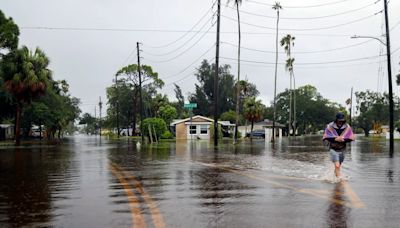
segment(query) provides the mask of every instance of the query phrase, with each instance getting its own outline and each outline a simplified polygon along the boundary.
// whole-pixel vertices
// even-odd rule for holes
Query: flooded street
[[[400,222],[400,154],[395,152],[394,158],[389,158],[388,143],[384,140],[359,138],[348,149],[342,171],[347,181],[333,183],[333,168],[326,148],[322,145],[320,137],[300,137],[293,140],[283,139],[274,146],[261,140],[247,141],[235,146],[228,142],[222,142],[216,150],[208,141],[182,141],[142,146],[137,141],[110,141],[92,136],[73,136],[60,145],[48,146],[0,147],[0,227],[311,227],[397,227]],[[395,148],[400,146],[397,140]]]

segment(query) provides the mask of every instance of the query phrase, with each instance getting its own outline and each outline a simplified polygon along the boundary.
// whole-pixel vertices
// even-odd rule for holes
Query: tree
[[[274,87],[274,99],[273,104],[274,108],[273,119],[272,140],[273,143],[275,140],[275,130],[276,112],[276,91],[277,77],[277,73],[278,55],[278,38],[279,16],[280,16],[279,14],[282,7],[279,2],[275,2],[275,3],[272,8],[272,9],[276,10],[277,14],[276,31],[276,50],[275,68]]]
[[[85,129],[86,134],[94,134],[96,129],[96,119],[88,113],[84,113],[80,119],[80,120],[79,124],[83,124],[86,125],[84,131]]]
[[[195,75],[197,77],[199,84],[195,84],[195,92],[189,95],[189,99],[190,103],[197,103],[198,108],[193,110],[195,115],[199,115],[210,116],[212,112],[212,102],[214,98],[214,80],[215,64],[209,64],[207,60],[203,60]],[[234,91],[231,89],[234,88],[234,81],[233,76],[230,72],[230,65],[224,65],[219,67],[219,74],[218,89],[219,93],[218,100],[218,115],[226,111],[234,109]]]
[[[263,116],[264,108],[263,103],[262,105],[261,100],[256,100],[256,98],[254,97],[248,97],[250,98],[246,98],[244,102],[244,115],[247,120],[251,122],[251,132],[253,131],[254,123],[255,122],[261,120]]]
[[[292,84],[292,80],[294,80],[293,61],[294,63],[295,59],[291,57],[291,49],[294,44],[295,37],[293,37],[289,34],[282,38],[280,42],[281,46],[283,46],[288,58],[286,61],[285,70],[289,71],[290,77],[290,85],[289,89],[290,93],[289,98],[290,96],[289,103],[289,118],[288,123],[289,134],[290,136],[292,130],[294,135],[296,135],[295,128],[293,124],[294,121],[294,125],[296,121],[296,114],[295,109],[296,111],[295,104],[296,104],[295,100],[295,96],[293,96]],[[293,114],[294,119],[293,123],[292,120],[292,114]],[[295,89],[295,83],[294,85],[294,91]]]
[[[167,126],[168,127],[174,118],[175,119],[177,116],[177,110],[173,106],[166,104],[168,105],[161,106],[159,110],[159,116],[166,122]]]
[[[161,135],[167,131],[167,126],[164,120],[160,118],[147,118],[143,120],[143,127],[142,125],[143,133],[144,135],[150,137],[149,128],[151,131],[151,135],[156,138],[159,139]],[[156,132],[156,135],[154,135],[154,131]]]
[[[400,85],[400,74],[397,74],[396,77],[396,82],[399,87]]]
[[[388,110],[389,104],[389,98],[387,93],[383,94],[367,90],[367,91],[356,92],[356,108],[358,115],[355,120],[357,127],[363,129],[365,136],[369,136],[369,131],[373,129],[374,124],[379,126],[383,124],[388,124],[389,120],[389,114]],[[396,119],[400,117],[399,113],[400,102],[399,98],[395,96],[393,99],[395,108],[394,107],[395,112],[394,114]]]
[[[1,74],[5,81],[6,90],[12,95],[16,105],[16,129],[15,133],[16,145],[20,145],[20,121],[21,115],[24,105],[29,104],[35,99],[45,94],[47,85],[51,79],[51,72],[48,68],[49,60],[43,51],[38,48],[33,52],[29,51],[29,49],[25,46],[14,51],[5,56],[1,65]]]
[[[120,69],[116,74],[118,76],[125,76],[127,80],[131,85],[133,91],[132,96],[133,103],[132,106],[133,110],[132,111],[132,124],[133,132],[135,132],[136,127],[136,123],[137,107],[139,95],[139,90],[142,89],[143,104],[145,100],[149,101],[153,94],[155,94],[157,88],[161,88],[164,86],[164,82],[158,77],[158,73],[153,71],[152,67],[145,65],[141,65],[142,88],[140,88],[138,68],[138,65],[134,64],[131,64]]]
[[[175,96],[177,100],[176,104],[173,104],[173,105],[176,109],[178,114],[178,118],[183,118],[183,117],[185,114],[184,104],[185,100],[181,89],[178,85],[174,83],[174,87]]]
[[[2,59],[5,53],[15,50],[18,46],[18,42],[19,30],[17,25],[13,22],[12,18],[7,18],[0,9],[0,65],[4,64]],[[13,98],[11,94],[6,90],[3,76],[0,75],[0,121],[12,118],[15,112],[15,108],[13,105]]]
[[[238,134],[239,117],[240,109],[239,111],[240,105],[240,87],[238,82],[240,82],[240,61],[241,41],[241,35],[240,16],[239,5],[241,5],[242,1],[243,0],[234,0],[236,6],[238,22],[238,72],[236,84],[236,110],[235,127],[235,131],[234,138],[235,142],[237,142]],[[232,0],[228,0],[228,4],[230,1]]]
[[[14,50],[18,47],[18,43],[19,29],[17,25],[13,22],[12,18],[6,18],[6,17],[2,11],[0,9],[0,57],[1,59],[2,55],[1,51],[5,50],[9,51]]]
[[[314,133],[325,128],[326,124],[332,121],[335,114],[339,111],[346,113],[345,108],[338,104],[330,101],[322,97],[318,92],[316,88],[310,85],[305,86],[300,87],[296,90],[298,105],[298,115],[299,115],[297,127],[298,128],[294,130],[302,134]],[[290,94],[289,90],[286,90],[277,95],[277,113],[279,117],[278,122],[286,123],[288,120],[287,110],[289,109],[289,104]]]
[[[64,80],[59,81],[51,81],[46,89],[46,94],[30,104],[24,111],[22,115],[25,123],[24,129],[30,129],[31,125],[34,124],[38,125],[41,131],[42,124],[46,127],[47,137],[49,138],[54,138],[57,131],[59,140],[63,134],[65,129],[78,118],[81,111],[79,108],[80,99],[70,96],[68,93],[69,84]]]
[[[232,123],[236,121],[236,112],[232,110],[225,112],[221,114],[220,119],[220,120],[224,121],[228,121]]]

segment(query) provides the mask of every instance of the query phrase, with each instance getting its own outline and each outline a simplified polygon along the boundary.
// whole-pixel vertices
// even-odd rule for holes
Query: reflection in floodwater
[[[349,147],[343,167],[343,174],[352,176],[347,185],[333,184],[326,180],[333,176],[333,170],[328,151],[322,144],[320,136],[300,137],[279,140],[273,145],[262,140],[244,141],[234,146],[231,141],[222,142],[217,148],[209,141],[182,141],[143,145],[134,140],[109,141],[87,136],[74,136],[70,142],[56,147],[0,148],[0,227],[131,227],[132,223],[129,201],[124,189],[128,186],[139,200],[139,207],[148,227],[152,227],[152,209],[156,206],[164,218],[167,227],[308,227],[312,225],[316,227],[328,226],[333,227],[397,227],[399,223],[400,203],[398,195],[400,172],[399,167],[400,157],[397,152],[393,159],[388,159],[387,142],[360,138]],[[119,180],[110,170],[110,162],[120,167],[128,185],[121,184]],[[145,201],[151,198],[155,203],[151,205]],[[358,202],[366,207],[357,207]],[[132,177],[140,184],[135,184]],[[349,193],[350,186],[354,193]]]
[[[344,196],[344,187],[342,182],[338,182],[340,183],[336,183],[331,196],[331,200],[327,210],[327,223],[329,227],[336,228],[343,228],[348,226],[349,216],[350,212],[350,208],[342,204],[336,202],[344,202],[344,200],[346,200]]]
[[[1,151],[0,156],[0,200],[2,204],[0,208],[0,224],[8,224],[12,226],[31,226],[35,224],[46,224],[52,221],[53,215],[52,213],[56,206],[52,201],[68,199],[68,193],[72,188],[76,173],[67,172],[71,165],[69,161],[69,153],[58,153],[52,148],[23,149],[18,148],[14,150]]]

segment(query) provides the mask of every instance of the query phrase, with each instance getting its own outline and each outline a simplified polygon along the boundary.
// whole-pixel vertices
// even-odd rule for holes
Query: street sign
[[[197,108],[197,103],[190,103],[188,104],[184,104],[184,108],[186,108],[190,109]]]

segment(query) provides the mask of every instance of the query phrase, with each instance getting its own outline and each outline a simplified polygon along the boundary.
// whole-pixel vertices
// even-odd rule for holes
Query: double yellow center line
[[[128,197],[128,200],[132,217],[132,223],[133,227],[147,227],[141,208],[140,209],[141,204],[136,194],[142,198],[149,209],[152,218],[153,224],[155,228],[165,228],[165,223],[163,217],[158,208],[157,205],[147,192],[144,189],[140,182],[131,174],[130,174],[114,163],[110,163],[109,166],[112,173],[116,176],[123,187]]]

